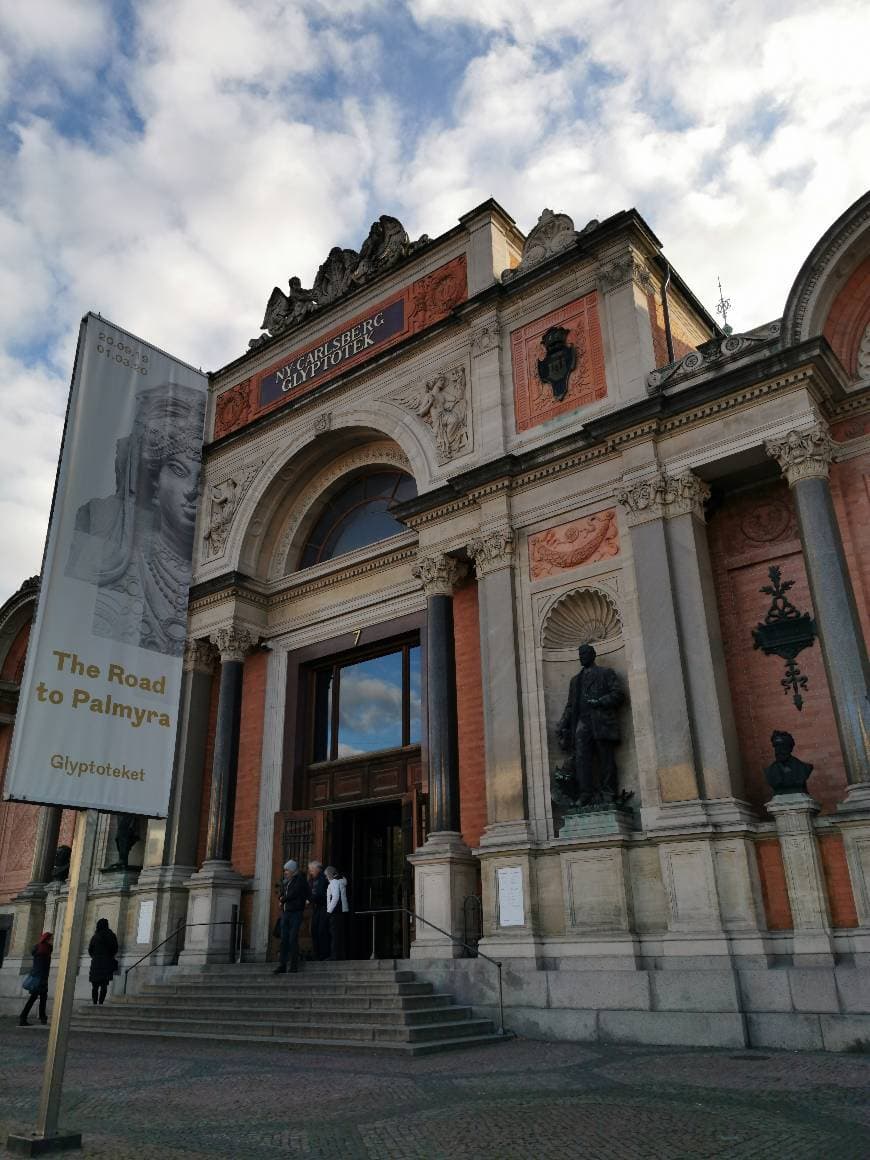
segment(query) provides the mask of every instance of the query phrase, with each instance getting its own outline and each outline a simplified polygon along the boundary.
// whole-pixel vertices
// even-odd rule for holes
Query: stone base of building
[[[520,1035],[545,1040],[734,1048],[774,1048],[794,1050],[870,1051],[870,969],[851,966],[741,970],[727,968],[695,969],[679,966],[664,970],[537,969],[515,959],[502,974],[505,1028]],[[418,977],[453,995],[457,1002],[472,1005],[476,1017],[498,1018],[498,976],[495,967],[482,960],[418,960],[413,964]]]

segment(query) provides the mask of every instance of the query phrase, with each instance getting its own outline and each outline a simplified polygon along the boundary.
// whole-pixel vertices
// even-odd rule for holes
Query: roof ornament
[[[575,230],[572,218],[565,214],[558,214],[546,207],[542,212],[537,223],[525,240],[520,262],[516,267],[502,272],[502,282],[508,282],[524,274],[531,269],[559,253],[572,248],[583,234],[599,225],[598,219],[593,219],[580,231]]]
[[[726,336],[731,336],[733,329],[727,322],[727,313],[732,304],[730,299],[725,299],[721,283],[721,279],[717,274],[717,279],[720,297],[716,307],[716,312],[721,315],[723,322],[722,329]]]
[[[311,289],[304,288],[296,275],[290,278],[287,294],[275,286],[268,301],[261,328],[265,333],[249,341],[249,348],[255,348],[300,323],[310,315],[332,304],[391,268],[402,260],[428,244],[430,239],[425,234],[412,243],[400,220],[384,214],[372,226],[359,251],[334,246],[319,268]]]

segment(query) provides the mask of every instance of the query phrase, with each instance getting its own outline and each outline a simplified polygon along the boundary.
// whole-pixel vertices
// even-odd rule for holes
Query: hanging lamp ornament
[[[763,586],[759,591],[771,597],[771,605],[764,619],[752,631],[755,649],[760,649],[767,655],[777,655],[786,662],[786,675],[780,682],[786,695],[791,691],[793,703],[800,712],[803,705],[802,690],[807,689],[808,679],[801,671],[795,660],[802,650],[813,645],[817,635],[815,622],[808,612],[801,613],[791,602],[786,595],[794,585],[795,580],[782,580],[780,567],[772,565],[767,573],[772,584]]]

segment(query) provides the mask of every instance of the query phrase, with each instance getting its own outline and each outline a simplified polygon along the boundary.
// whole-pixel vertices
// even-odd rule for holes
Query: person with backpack
[[[347,880],[334,866],[328,866],[325,871],[328,883],[326,907],[330,925],[331,945],[330,959],[334,961],[347,959],[347,927],[350,909],[347,888]]]
[[[23,981],[24,989],[30,992],[29,997],[19,1017],[19,1026],[28,1026],[28,1015],[35,1003],[39,1000],[39,1021],[44,1026],[48,1022],[46,1009],[48,990],[48,984],[53,946],[53,933],[43,931],[38,942],[32,949],[32,965],[30,974]]]
[[[109,984],[117,968],[118,941],[106,918],[102,918],[97,921],[95,932],[90,941],[88,950],[91,960],[89,979],[91,983],[93,1005],[103,1005]]]

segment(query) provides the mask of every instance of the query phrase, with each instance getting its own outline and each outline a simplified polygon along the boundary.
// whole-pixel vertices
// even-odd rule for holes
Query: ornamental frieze
[[[619,552],[619,536],[615,509],[611,508],[534,534],[529,537],[529,558],[530,576],[533,581],[544,579],[581,566],[616,556]]]
[[[482,533],[470,541],[467,546],[468,555],[474,560],[476,574],[479,579],[492,572],[512,566],[515,547],[515,540],[513,532],[509,527],[495,531]]]
[[[287,404],[308,394],[315,388],[446,318],[467,296],[466,258],[463,254],[361,313],[340,323],[308,345],[284,355],[277,361],[244,382],[220,394],[216,399],[214,439],[218,439]]]

